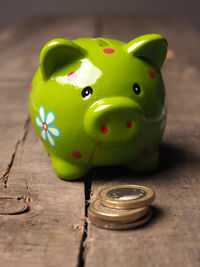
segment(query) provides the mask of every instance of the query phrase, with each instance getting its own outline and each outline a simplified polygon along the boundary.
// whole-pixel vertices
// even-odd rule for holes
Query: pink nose
[[[84,126],[87,133],[98,143],[112,143],[114,144],[127,142],[132,139],[136,137],[140,131],[143,122],[142,118],[142,111],[139,105],[131,99],[124,97],[113,97],[104,99],[98,101],[91,106],[86,113],[84,119]]]

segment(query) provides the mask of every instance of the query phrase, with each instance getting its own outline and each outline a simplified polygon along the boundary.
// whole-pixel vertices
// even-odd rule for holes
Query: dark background
[[[177,16],[188,22],[200,30],[200,0],[192,0],[188,1],[180,0],[138,0],[140,1],[132,0],[0,0],[0,30],[12,24],[20,23],[22,21],[31,17],[44,15],[65,14],[76,13],[101,14],[148,14]]]

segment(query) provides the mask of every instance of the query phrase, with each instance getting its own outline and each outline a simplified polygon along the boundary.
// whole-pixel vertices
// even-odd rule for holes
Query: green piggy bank
[[[115,40],[102,38],[83,38],[72,41],[64,39],[55,39],[46,44],[40,54],[40,65],[33,79],[30,92],[30,113],[33,124],[44,145],[45,149],[50,156],[55,171],[60,178],[70,180],[82,177],[94,166],[113,165],[125,165],[133,171],[152,171],[158,166],[158,148],[164,132],[166,121],[165,91],[160,69],[165,59],[167,51],[167,41],[163,36],[156,34],[148,34],[135,39],[127,43]]]

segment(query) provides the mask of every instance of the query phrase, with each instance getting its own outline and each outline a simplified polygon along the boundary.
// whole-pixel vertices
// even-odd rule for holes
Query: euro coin
[[[139,208],[143,207],[148,206],[152,203],[155,198],[155,194],[153,190],[150,188],[144,186],[136,185],[116,185],[118,186],[109,187],[104,189],[100,191],[98,197],[101,203],[105,205],[105,206],[112,207],[118,209],[126,209]]]
[[[106,229],[117,230],[121,230],[132,229],[141,226],[145,224],[151,219],[151,215],[152,215],[151,209],[149,209],[148,213],[139,219],[138,220],[127,223],[122,223],[124,224],[109,221],[103,220],[96,217],[91,214],[90,213],[89,218],[91,222],[91,223],[98,227]]]
[[[115,222],[126,223],[136,220],[140,218],[146,214],[149,210],[149,208],[147,207],[143,207],[135,209],[117,209],[106,206],[101,203],[98,199],[93,202],[90,205],[88,209],[88,215],[92,214],[92,216],[109,221]]]

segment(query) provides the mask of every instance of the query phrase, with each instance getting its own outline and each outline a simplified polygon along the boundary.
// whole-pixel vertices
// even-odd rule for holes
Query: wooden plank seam
[[[22,137],[17,140],[15,145],[11,154],[10,160],[5,171],[0,178],[0,183],[2,183],[4,184],[4,188],[7,188],[8,186],[8,181],[10,172],[14,163],[15,158],[19,147],[21,143],[24,143],[26,139],[28,132],[30,128],[30,118],[29,113],[25,121],[24,126],[24,131],[22,135]]]
[[[84,178],[84,182],[85,200],[85,209],[84,224],[84,228],[81,241],[79,253],[79,257],[77,267],[83,267],[85,266],[85,262],[87,251],[87,245],[88,227],[88,209],[90,201],[91,195],[91,193],[92,183],[90,178],[87,174]],[[103,29],[103,19],[101,16],[97,16],[95,20],[94,27],[94,31],[93,38],[96,38],[101,36]]]

